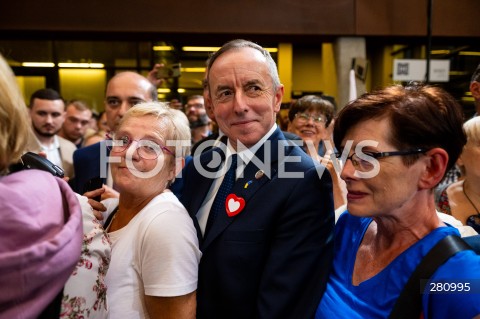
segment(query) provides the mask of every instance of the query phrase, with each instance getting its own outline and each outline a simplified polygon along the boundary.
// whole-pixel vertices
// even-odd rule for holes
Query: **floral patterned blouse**
[[[111,252],[111,244],[108,236],[101,224],[95,217],[86,197],[78,195],[79,200],[82,208],[83,218],[83,225],[84,235],[81,255],[76,267],[66,284],[64,290],[60,318],[65,319],[81,319],[94,318],[98,319],[107,318],[108,314],[107,293],[107,288],[105,284],[105,276],[109,267]]]
[[[451,213],[451,209],[447,193],[447,189],[449,185],[446,185],[436,190],[435,198],[437,207],[437,209],[441,212],[449,215],[453,215]]]

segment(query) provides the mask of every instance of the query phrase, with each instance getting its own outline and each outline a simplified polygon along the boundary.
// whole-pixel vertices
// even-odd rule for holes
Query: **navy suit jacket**
[[[102,141],[95,144],[76,150],[73,155],[73,161],[75,177],[69,184],[76,193],[83,194],[85,184],[91,179],[96,177],[102,177],[104,184],[106,183],[107,161],[108,151],[105,145],[105,141]],[[105,175],[101,176],[101,165],[103,162]],[[101,149],[104,149],[106,156],[102,159],[102,154]]]
[[[246,166],[243,176],[237,179],[232,193],[244,198],[246,205],[238,215],[229,218],[226,213],[218,215],[206,238],[202,238],[196,216],[214,179],[203,177],[195,167],[196,156],[188,165],[184,173],[184,187],[181,200],[191,215],[199,233],[200,244],[203,254],[199,267],[199,281],[197,293],[197,319],[230,318],[312,318],[325,289],[333,255],[334,214],[331,177],[326,169],[320,178],[315,165],[305,152],[297,146],[283,146],[285,156],[278,156],[278,146],[287,143],[282,132],[278,128],[266,143],[271,143],[271,160],[266,163],[272,172],[256,180],[255,175],[261,168],[252,161]],[[206,168],[219,148],[215,148],[199,156],[199,162]],[[302,172],[304,177],[286,178],[282,168],[287,172]],[[264,161],[265,144],[255,153],[258,160]]]

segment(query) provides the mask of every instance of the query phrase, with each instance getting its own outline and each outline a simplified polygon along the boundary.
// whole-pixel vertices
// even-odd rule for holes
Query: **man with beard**
[[[192,144],[196,143],[211,134],[210,119],[207,114],[205,107],[204,98],[202,95],[193,95],[187,98],[187,103],[185,106],[185,112],[189,121],[192,135]]]
[[[33,132],[30,137],[27,150],[32,152],[39,153],[41,152],[45,154],[48,160],[62,168],[65,172],[65,176],[69,177],[73,177],[73,153],[77,147],[71,142],[57,135],[62,126],[65,119],[65,105],[64,101],[58,92],[52,89],[40,89],[33,93],[30,99],[29,107],[32,124]]]

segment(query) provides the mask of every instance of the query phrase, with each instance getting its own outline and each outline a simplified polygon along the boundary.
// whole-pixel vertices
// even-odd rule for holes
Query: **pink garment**
[[[83,235],[81,210],[77,198],[66,182],[45,172],[37,170],[25,170],[11,175],[0,177],[0,318],[36,318],[56,296],[60,292],[73,270],[80,256]]]

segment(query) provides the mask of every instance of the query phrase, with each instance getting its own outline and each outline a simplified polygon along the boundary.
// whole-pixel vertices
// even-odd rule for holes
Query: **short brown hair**
[[[319,112],[326,117],[325,127],[329,126],[333,118],[334,114],[334,105],[329,101],[319,96],[313,95],[306,95],[297,100],[291,105],[288,114],[288,116],[291,123],[294,119],[296,114],[300,112],[311,111],[315,111]]]
[[[449,160],[446,171],[453,167],[466,142],[466,137],[462,127],[463,121],[463,113],[461,107],[453,97],[441,88],[427,85],[414,84],[406,87],[396,85],[372,92],[364,94],[344,107],[339,113],[335,123],[334,132],[334,144],[340,146],[347,132],[359,123],[370,119],[389,118],[391,126],[391,131],[388,138],[390,143],[400,150],[419,148],[431,149],[437,147],[444,149],[449,154]],[[403,162],[407,165],[412,162],[412,157],[405,157]]]

